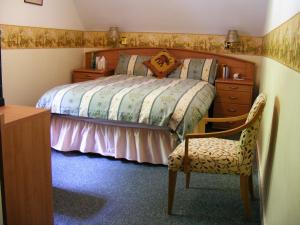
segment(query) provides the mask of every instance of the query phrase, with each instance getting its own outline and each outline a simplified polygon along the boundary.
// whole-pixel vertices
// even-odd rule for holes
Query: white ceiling
[[[264,25],[265,25],[268,0],[74,0],[76,6],[83,25],[86,30],[94,30],[103,31],[108,30],[109,26],[119,26],[121,31],[130,32],[164,32],[187,33],[214,34],[225,34],[228,29],[237,29],[241,34],[248,35],[260,36],[264,34]]]

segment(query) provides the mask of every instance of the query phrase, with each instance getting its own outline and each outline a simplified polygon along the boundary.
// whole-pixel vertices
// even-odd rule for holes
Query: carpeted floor
[[[98,155],[75,153],[63,153],[52,150],[52,157],[53,185],[54,195],[55,225],[180,225],[228,225],[251,224],[260,224],[259,205],[258,200],[252,202],[252,221],[245,221],[239,190],[239,177],[228,175],[200,174],[192,174],[191,181],[191,187],[188,191],[184,189],[184,178],[181,172],[178,177],[172,216],[167,216],[165,212],[167,203],[167,167],[145,164],[139,164],[122,160],[118,160],[102,157]],[[256,197],[257,195],[257,181],[255,181],[256,187]]]

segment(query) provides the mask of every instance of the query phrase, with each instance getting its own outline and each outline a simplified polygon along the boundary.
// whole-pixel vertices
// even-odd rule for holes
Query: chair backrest
[[[242,131],[240,138],[240,143],[239,141],[240,146],[238,154],[239,156],[240,165],[251,166],[252,161],[253,157],[253,151],[252,151],[256,143],[257,134],[259,129],[261,119],[262,115],[262,112],[266,102],[266,98],[265,94],[261,93],[256,99],[252,106],[247,118],[246,123],[250,123],[251,121],[251,125]]]

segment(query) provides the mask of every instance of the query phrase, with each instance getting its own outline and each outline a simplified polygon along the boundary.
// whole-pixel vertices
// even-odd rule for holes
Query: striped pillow
[[[144,61],[149,60],[150,60],[151,56],[131,55],[121,54],[119,58],[119,60],[117,66],[115,70],[115,74],[124,74],[138,76],[152,76],[153,74],[150,69],[148,69],[143,63]]]
[[[217,60],[213,58],[201,59],[192,58],[188,58],[183,60],[182,65],[180,66],[167,77],[172,78],[189,79],[193,79],[206,81],[212,84],[214,84],[217,73],[217,67],[218,69]]]

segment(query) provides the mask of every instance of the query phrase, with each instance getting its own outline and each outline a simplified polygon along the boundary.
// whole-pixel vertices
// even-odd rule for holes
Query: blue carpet
[[[107,158],[92,154],[83,154],[75,152],[63,153],[52,150],[52,161],[54,201],[54,215],[55,225],[180,225],[228,225],[251,224],[260,224],[259,207],[259,200],[252,201],[252,218],[249,222],[244,219],[244,213],[239,190],[239,177],[230,175],[201,174],[197,173],[192,174],[190,189],[184,190],[184,177],[182,173],[178,174],[173,210],[174,215],[168,217],[165,212],[167,203],[167,167],[147,164],[139,164],[122,160]],[[256,186],[257,190],[257,181],[255,181]]]

